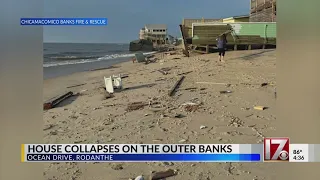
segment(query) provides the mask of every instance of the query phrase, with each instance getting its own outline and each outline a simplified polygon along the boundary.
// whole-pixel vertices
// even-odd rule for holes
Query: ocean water
[[[128,61],[134,56],[134,52],[129,52],[129,44],[100,44],[78,43],[44,43],[44,48],[43,52],[44,56],[43,61],[44,75],[44,79],[52,78],[90,70],[92,69],[109,67],[115,64],[123,62]],[[142,52],[145,54],[151,54],[154,52]]]

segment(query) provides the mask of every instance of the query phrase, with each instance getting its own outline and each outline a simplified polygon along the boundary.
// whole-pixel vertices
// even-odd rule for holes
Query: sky
[[[44,0],[44,17],[50,18],[74,18],[78,17],[85,18],[108,18],[108,26],[44,26],[44,42],[88,43],[126,43],[139,38],[139,31],[146,24],[167,24],[169,34],[174,36],[181,37],[179,27],[182,22],[183,18],[221,18],[233,16],[249,14],[250,4],[250,0]]]

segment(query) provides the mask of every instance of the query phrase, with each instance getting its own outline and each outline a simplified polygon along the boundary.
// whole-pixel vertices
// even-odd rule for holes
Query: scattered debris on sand
[[[148,105],[148,103],[142,102],[135,102],[128,104],[126,111],[127,110],[128,111],[132,111],[142,109],[146,106]]]
[[[85,72],[80,75],[70,75],[67,80],[45,80],[44,96],[53,97],[60,86],[69,88],[76,93],[78,99],[72,98],[60,104],[66,107],[52,109],[44,112],[45,125],[43,129],[45,136],[45,143],[62,143],[67,142],[83,144],[116,144],[120,143],[133,144],[173,144],[193,144],[209,142],[223,144],[257,142],[263,138],[265,134],[271,134],[275,129],[275,123],[274,108],[266,109],[275,105],[276,90],[271,84],[275,79],[273,62],[266,57],[266,61],[245,62],[229,59],[232,56],[236,57],[240,54],[249,52],[242,51],[238,52],[229,52],[225,65],[219,67],[219,62],[215,62],[216,54],[204,55],[197,61],[194,53],[189,58],[178,55],[168,55],[161,58],[159,53],[155,55],[159,63],[145,65],[141,64],[124,63],[119,69],[91,72]],[[238,175],[240,179],[251,179],[256,175],[261,174],[262,179],[269,179],[267,174],[273,169],[247,163],[235,164],[231,165],[232,173],[224,171],[224,163],[211,164],[209,168],[207,163],[182,163],[159,162],[157,163],[141,163],[136,167],[129,163],[100,163],[94,167],[79,165],[74,164],[71,172],[79,169],[86,171],[86,167],[93,168],[97,172],[96,179],[105,179],[107,173],[107,179],[140,180],[165,179],[223,179],[227,176]],[[56,171],[58,169],[62,170],[66,168],[64,163],[47,165],[45,179],[70,179],[67,174],[63,174]],[[110,76],[113,74],[121,75],[124,83],[130,85],[119,90],[114,82],[115,76]],[[112,78],[110,82],[115,93],[108,93],[102,77]],[[241,173],[250,168],[251,174]],[[75,178],[80,179],[87,178],[83,175]],[[254,106],[263,104],[259,110]],[[248,86],[239,85],[245,81]],[[148,173],[148,170],[161,171]],[[172,168],[166,171],[160,168]],[[266,169],[268,173],[260,173]],[[121,74],[127,72],[130,76]],[[265,70],[261,71],[262,65]],[[161,67],[160,62],[164,62]],[[214,172],[209,171],[213,168]]]

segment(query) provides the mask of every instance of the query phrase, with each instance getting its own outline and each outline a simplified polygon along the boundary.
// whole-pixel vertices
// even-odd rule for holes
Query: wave
[[[71,60],[86,59],[93,59],[100,58],[100,56],[57,56],[55,57],[50,57],[50,59],[61,60]]]
[[[72,56],[58,57],[60,58],[55,60],[63,60],[65,61],[57,62],[45,62],[47,63],[43,64],[43,67],[50,67],[66,65],[79,64],[89,63],[102,61],[107,60],[109,60],[119,58],[126,58],[134,57],[134,53],[132,54],[116,54],[108,55],[101,57],[92,57],[94,58],[82,57]],[[150,52],[146,53],[142,53],[145,55],[148,55],[156,53],[157,52]]]

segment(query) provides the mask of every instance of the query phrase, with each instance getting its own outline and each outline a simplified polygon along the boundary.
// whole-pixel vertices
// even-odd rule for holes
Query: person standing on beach
[[[227,42],[226,35],[224,34],[220,36],[217,39],[217,44],[219,55],[219,61],[224,62],[224,58],[226,49]]]

